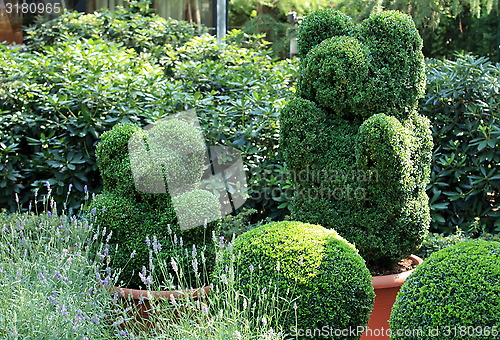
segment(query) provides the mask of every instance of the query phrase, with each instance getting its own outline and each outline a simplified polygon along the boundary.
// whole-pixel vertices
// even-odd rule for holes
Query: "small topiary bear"
[[[122,124],[103,134],[96,150],[97,158],[105,190],[91,202],[90,209],[98,225],[112,232],[110,254],[113,260],[113,267],[122,269],[120,279],[130,287],[144,286],[138,274],[144,266],[150,271],[150,253],[154,252],[153,265],[162,257],[170,264],[170,257],[178,258],[181,241],[185,249],[197,246],[197,263],[205,263],[205,269],[210,271],[215,262],[215,251],[211,239],[215,222],[204,226],[200,216],[211,222],[220,217],[221,206],[218,198],[209,192],[196,187],[203,173],[205,145],[202,137],[194,126],[185,121],[173,119],[160,122],[148,131],[132,124]],[[196,276],[193,268],[184,268],[184,275],[187,280],[192,279],[188,284],[194,284]],[[179,228],[179,211],[182,211],[183,222],[193,228]],[[166,277],[156,277],[160,282],[165,281]],[[162,275],[163,271],[157,270],[156,275]],[[179,184],[174,187],[171,183]]]
[[[357,27],[349,17],[331,8],[314,12],[305,17],[299,29],[298,46],[301,58],[297,95],[281,112],[281,147],[295,187],[295,194],[291,203],[292,219],[322,225],[336,230],[349,241],[354,243],[367,262],[390,265],[415,251],[426,233],[430,220],[428,200],[425,190],[429,179],[432,141],[428,120],[416,111],[419,98],[423,96],[425,83],[424,60],[421,50],[422,41],[410,17],[393,10],[372,15]]]

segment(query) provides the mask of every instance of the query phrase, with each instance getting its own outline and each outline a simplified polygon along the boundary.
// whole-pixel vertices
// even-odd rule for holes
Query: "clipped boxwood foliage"
[[[311,49],[326,39],[335,36],[349,36],[354,30],[354,25],[352,21],[352,18],[338,11],[334,11],[326,9],[322,9],[313,12],[306,16],[301,23],[299,32],[298,33],[298,52],[301,57],[305,57]]]
[[[149,180],[143,174],[143,170],[151,166],[159,169],[148,169],[159,177],[152,179],[163,182],[163,190],[168,189],[168,182],[166,174],[169,164],[156,162],[158,158],[167,163],[169,159],[161,159],[162,154],[152,147],[152,140],[160,144],[165,140],[155,140],[158,136],[149,135],[146,140],[146,131],[134,124],[117,124],[109,131],[104,133],[96,151],[97,158],[104,185],[104,191],[91,201],[88,211],[96,224],[112,233],[110,244],[110,254],[113,260],[113,267],[121,270],[119,281],[131,287],[144,286],[138,274],[143,267],[149,268],[161,259],[170,264],[170,257],[178,258],[177,236],[183,239],[183,246],[189,249],[194,245],[198,250],[198,263],[204,263],[204,268],[199,268],[197,273],[190,267],[185,269],[185,276],[188,284],[194,285],[198,273],[202,277],[200,270],[212,271],[215,258],[214,246],[211,237],[217,222],[205,223],[196,218],[204,213],[215,218],[220,217],[220,204],[217,197],[206,191],[196,189],[194,183],[189,183],[183,188],[185,192],[176,192],[175,196],[169,191],[162,193],[157,186],[151,190],[150,182],[146,182],[143,187],[150,190],[140,190],[133,178],[140,182]],[[169,137],[170,143],[164,145],[163,154],[173,154],[172,147],[177,146],[171,141],[176,138],[172,133],[172,128],[176,128],[179,141],[196,141],[197,131],[190,123],[174,120],[168,120],[155,125],[152,130],[158,135]],[[149,165],[134,174],[131,167],[131,158],[137,151],[131,155],[129,151],[129,143],[132,137],[142,139],[151,148],[145,151],[153,160],[145,158],[141,160]],[[180,228],[178,221],[178,207],[184,212],[185,225],[189,223],[190,228]],[[146,241],[154,238],[162,246],[160,251]],[[162,283],[168,279],[161,270],[157,279]],[[174,172],[190,170],[175,168]],[[202,173],[197,173],[199,181]],[[155,253],[150,263],[150,256]]]
[[[418,100],[423,94],[425,79],[423,56],[421,52],[422,43],[411,17],[394,11],[373,14],[359,26],[352,26],[343,36],[331,33],[301,57],[298,94],[281,112],[281,130],[280,143],[295,191],[291,204],[291,219],[332,227],[358,248],[360,253],[369,264],[389,265],[416,251],[429,226],[430,217],[426,188],[429,178],[432,142],[428,119],[416,112]],[[313,30],[322,21],[324,25],[337,25],[327,32],[345,32],[343,24],[330,20],[342,16],[334,10],[330,9],[310,14],[316,25],[301,25],[301,38],[321,34]],[[307,38],[301,44],[312,45]]]
[[[429,337],[436,339],[498,339],[500,331],[500,242],[476,240],[463,242],[434,253],[409,277],[399,292],[391,313],[390,326],[392,334],[391,339],[421,339]],[[405,335],[406,330],[422,330],[422,334],[418,334],[409,332]]]
[[[332,229],[326,229],[318,225],[289,221],[269,223],[251,230],[237,237],[230,250],[235,256],[235,290],[255,302],[264,291],[275,292],[277,296],[285,297],[290,303],[282,303],[283,317],[282,323],[284,331],[293,334],[327,326],[333,329],[352,329],[366,325],[373,303],[374,295],[370,274],[354,246],[341,237]],[[225,273],[223,262],[218,276]],[[342,338],[358,340],[359,336]]]

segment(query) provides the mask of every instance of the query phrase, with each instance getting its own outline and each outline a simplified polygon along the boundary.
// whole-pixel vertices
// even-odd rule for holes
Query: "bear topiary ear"
[[[311,49],[326,39],[336,36],[351,36],[355,32],[356,28],[350,17],[336,10],[330,9],[326,9],[316,11],[306,16],[299,27],[298,38],[298,52],[303,59]]]
[[[384,112],[397,117],[406,118],[411,111],[416,108],[419,98],[423,97],[425,86],[425,65],[422,51],[422,40],[410,16],[396,11],[387,11],[372,15],[362,23],[358,39],[370,50],[370,63],[372,76],[366,86],[367,95],[365,104],[367,109],[375,113]]]

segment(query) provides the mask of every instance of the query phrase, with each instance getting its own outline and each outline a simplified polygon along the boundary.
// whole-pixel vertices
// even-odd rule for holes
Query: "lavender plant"
[[[120,316],[109,293],[102,288],[102,283],[113,280],[111,273],[107,268],[110,258],[106,254],[107,245],[103,244],[100,248],[99,255],[89,259],[89,249],[94,243],[107,240],[111,236],[102,230],[98,234],[92,224],[75,216],[58,215],[56,206],[51,197],[51,188],[47,184],[47,193],[43,195],[35,194],[35,202],[41,202],[44,207],[43,211],[8,214],[4,211],[0,213],[0,339],[109,339],[120,335],[119,327],[112,320]]]

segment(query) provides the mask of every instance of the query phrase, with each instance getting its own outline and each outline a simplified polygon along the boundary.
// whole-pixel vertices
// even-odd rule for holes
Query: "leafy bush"
[[[119,276],[127,286],[141,286],[140,272],[143,268],[154,266],[158,260],[174,257],[171,233],[179,234],[184,244],[188,247],[196,246],[199,250],[199,262],[202,257],[206,259],[208,271],[213,267],[215,254],[211,240],[214,223],[203,226],[203,218],[213,221],[212,216],[218,212],[220,218],[220,205],[217,198],[207,191],[196,189],[196,181],[200,180],[202,174],[192,162],[201,160],[200,169],[203,164],[203,158],[198,159],[197,148],[204,147],[203,141],[198,138],[196,128],[187,122],[178,120],[161,121],[147,132],[135,125],[129,124],[115,125],[113,129],[103,134],[96,151],[99,168],[103,177],[104,191],[95,197],[88,210],[94,217],[94,222],[112,232],[115,238],[110,245],[120,245],[115,249],[111,248],[111,255],[114,259],[113,266],[121,271]],[[175,182],[168,182],[174,174],[181,174],[185,184],[180,191],[173,191],[169,184],[176,183],[179,178],[174,177]],[[130,148],[135,139],[144,143],[150,148],[141,153],[139,149],[131,153]],[[175,158],[181,148],[189,149],[191,159]],[[184,224],[189,223],[183,232],[180,227],[179,208],[182,208]],[[195,270],[190,273],[185,273],[186,279],[198,277],[202,275]],[[150,248],[152,238],[155,244],[154,251],[158,256],[153,260]],[[168,276],[158,278],[159,282],[168,281]],[[141,159],[132,161],[138,152]],[[157,140],[163,136],[169,136],[168,140]],[[185,168],[186,163],[193,165]],[[162,248],[167,251],[159,253]],[[176,129],[176,133],[172,133],[172,129]],[[156,150],[160,146],[164,150]]]
[[[312,48],[329,38],[336,36],[350,36],[355,30],[354,24],[350,17],[338,11],[333,11],[329,9],[318,10],[311,13],[304,18],[300,26],[298,34],[298,51],[301,57],[305,58],[307,54]]]
[[[13,212],[17,205],[10,197],[18,193],[21,204],[27,203],[35,190],[48,180],[54,187],[54,199],[61,208],[66,201],[65,189],[69,183],[82,195],[70,195],[67,206],[78,210],[86,186],[90,192],[100,192],[102,188],[95,159],[94,147],[101,134],[121,122],[131,122],[146,125],[173,113],[189,108],[196,108],[207,139],[211,145],[223,145],[234,146],[243,152],[247,169],[252,169],[250,194],[253,198],[247,204],[258,209],[260,214],[280,219],[287,211],[279,197],[270,197],[269,192],[280,185],[276,179],[283,167],[277,154],[278,134],[277,115],[289,96],[295,68],[294,61],[274,62],[261,38],[235,31],[227,37],[228,45],[222,47],[217,44],[216,38],[208,35],[193,38],[182,47],[164,44],[158,58],[126,48],[107,40],[88,40],[83,37],[61,33],[54,46],[43,46],[41,37],[39,51],[34,51],[1,47],[0,70],[0,127],[0,159],[0,203]],[[58,31],[69,31],[73,24],[85,29],[84,20],[92,17],[68,13],[69,20],[57,19]],[[110,25],[119,25],[118,18],[110,19]],[[33,32],[34,36],[46,32],[42,29]]]
[[[61,44],[69,40],[75,41],[81,39],[103,40],[121,44],[127,48],[132,48],[138,53],[142,52],[149,53],[156,57],[165,54],[165,46],[169,45],[177,47],[183,44],[193,37],[209,31],[206,27],[172,19],[166,19],[154,14],[142,4],[129,4],[127,8],[119,7],[115,10],[103,9],[98,12],[87,14],[76,12],[67,12],[52,20],[34,25],[26,30],[26,37],[25,42],[30,50],[42,51],[44,46]]]
[[[286,189],[286,172],[278,145],[279,141],[279,111],[294,93],[293,85],[296,72],[296,60],[273,61],[261,40],[238,31],[234,31],[227,35],[227,41],[232,43],[221,48],[213,37],[207,36],[197,37],[176,50],[176,54],[170,55],[160,61],[171,73],[172,78],[183,82],[187,89],[194,91],[195,101],[193,105],[197,113],[208,144],[234,147],[241,152],[247,172],[248,193],[250,197],[245,206],[258,210],[258,214],[253,218],[253,222],[263,218],[281,219],[288,213],[286,200],[280,193]],[[248,49],[240,46],[251,46]]]
[[[266,291],[276,291],[279,296],[286,297],[286,300],[280,303],[283,312],[281,324],[285,330],[298,335],[298,338],[306,338],[305,331],[327,326],[333,329],[354,329],[367,323],[373,302],[374,296],[370,273],[354,247],[342,238],[333,230],[326,229],[321,226],[288,221],[270,223],[251,230],[236,238],[233,245],[228,248],[219,266],[218,278],[223,281],[226,272],[224,263],[232,258],[235,264],[234,283],[235,288],[241,295],[251,299],[257,299]],[[345,339],[358,339],[359,336],[346,336]]]
[[[54,186],[53,196],[61,208],[65,198],[66,187],[70,184],[82,194],[69,197],[68,208],[79,208],[85,185],[92,191],[99,191],[101,187],[95,162],[94,145],[102,133],[118,122],[127,121],[146,123],[151,111],[159,110],[169,114],[178,106],[184,108],[184,98],[189,96],[178,83],[166,80],[161,69],[140,57],[133,51],[120,48],[113,44],[87,40],[80,42],[73,42],[56,47],[46,47],[43,53],[33,53],[2,47],[2,57],[0,61],[0,75],[5,86],[0,87],[0,122],[1,160],[1,205],[14,211],[17,205],[8,198],[18,193],[22,206],[32,196],[32,192],[48,181]]]
[[[500,174],[499,170],[500,158],[500,126],[499,122],[500,114],[499,88],[500,84],[500,64],[493,64],[485,58],[476,58],[460,54],[455,61],[429,60],[428,65],[428,83],[426,97],[420,102],[421,112],[431,119],[433,137],[435,146],[432,159],[431,181],[428,190],[432,219],[431,226],[434,231],[452,233],[458,228],[468,233],[500,232],[500,212],[497,208],[500,198]]]
[[[430,256],[432,253],[440,250],[468,240],[461,231],[454,234],[445,236],[445,235],[433,233],[429,233],[425,238],[416,254],[417,255],[424,259]]]
[[[366,262],[387,265],[397,262],[417,249],[425,234],[430,220],[427,196],[425,190],[428,179],[432,145],[428,120],[416,112],[417,100],[423,93],[425,77],[421,40],[410,17],[394,11],[373,15],[358,27],[350,27],[343,14],[330,10],[311,13],[299,30],[299,47],[302,52],[298,96],[289,102],[282,111],[280,145],[296,191],[291,204],[291,219],[312,223],[317,223],[336,230],[344,237],[355,244]],[[319,43],[316,39],[323,34],[329,37]]]
[[[429,259],[417,267],[415,271],[406,281],[399,292],[392,310],[390,321],[391,339],[417,339],[424,338],[430,335],[437,339],[446,339],[450,337],[471,339],[488,338],[497,338],[500,327],[500,242],[471,241],[461,243],[432,254]],[[417,335],[404,335],[407,330],[421,330],[423,334]]]

